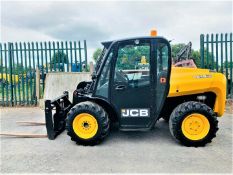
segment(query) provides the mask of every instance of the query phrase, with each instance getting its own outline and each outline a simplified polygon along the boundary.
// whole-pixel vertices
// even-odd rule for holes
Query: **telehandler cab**
[[[48,138],[52,140],[66,128],[68,134],[72,140],[81,145],[94,145],[100,143],[108,134],[110,129],[110,125],[115,122],[119,122],[119,129],[123,131],[146,131],[152,129],[157,121],[162,117],[169,122],[169,126],[172,136],[184,145],[198,147],[210,142],[216,135],[218,128],[217,116],[222,116],[225,108],[226,92],[226,79],[224,75],[206,69],[175,67],[171,66],[171,47],[169,41],[162,37],[155,36],[156,32],[154,30],[151,37],[140,37],[107,42],[102,43],[104,48],[100,57],[97,62],[94,73],[92,75],[92,81],[88,82],[80,82],[73,94],[73,102],[71,103],[68,98],[68,92],[64,92],[64,94],[56,99],[45,101],[45,107],[46,125]]]

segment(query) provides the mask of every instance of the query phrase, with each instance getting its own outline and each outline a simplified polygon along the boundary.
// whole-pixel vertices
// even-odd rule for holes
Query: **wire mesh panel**
[[[45,79],[48,72],[78,72],[87,71],[87,53],[86,40],[82,41],[69,41],[36,42],[28,42],[4,43],[0,43],[0,105],[3,106],[28,105],[33,105],[37,104],[37,100],[43,96],[44,86]],[[36,97],[36,70],[38,69],[40,73],[40,91],[41,97]]]
[[[223,33],[219,34],[214,34],[200,35],[200,46],[201,64],[202,68],[207,68],[212,70],[216,70],[218,72],[224,73],[227,79],[227,92],[230,97],[233,98],[233,69],[232,50],[233,52],[232,43],[233,43],[232,38],[232,33],[227,34],[229,33],[224,34]]]

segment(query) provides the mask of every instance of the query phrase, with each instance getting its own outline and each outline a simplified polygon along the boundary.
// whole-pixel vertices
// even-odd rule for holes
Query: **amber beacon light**
[[[151,36],[155,37],[156,35],[157,37],[157,30],[153,29],[152,31],[151,29]]]

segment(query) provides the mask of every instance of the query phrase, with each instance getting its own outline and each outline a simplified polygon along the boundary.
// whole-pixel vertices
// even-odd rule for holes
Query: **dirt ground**
[[[195,148],[182,146],[172,138],[169,131],[168,124],[161,119],[156,125],[155,129],[150,132],[121,132],[116,129],[114,129],[103,143],[95,147],[85,146],[87,147],[77,145],[63,132],[56,140],[52,141],[45,138],[17,138],[1,137],[1,160],[0,165],[1,169],[1,173],[232,173],[232,141],[233,137],[232,130],[232,114],[226,114],[221,118],[219,118],[219,130],[215,139],[205,147]],[[0,108],[1,122],[1,132],[9,131],[12,132],[27,132],[41,134],[46,134],[45,126],[21,126],[15,122],[28,120],[39,121],[44,121],[44,112],[39,108]]]

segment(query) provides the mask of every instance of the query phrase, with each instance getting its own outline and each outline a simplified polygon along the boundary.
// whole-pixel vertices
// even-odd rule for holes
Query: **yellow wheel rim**
[[[98,124],[96,119],[95,118],[95,117],[90,114],[86,113],[82,113],[78,115],[77,115],[73,121],[72,126],[74,131],[77,135],[78,136],[83,139],[89,139],[95,136],[97,132],[98,128]]]
[[[196,113],[194,113],[189,115],[183,120],[182,125],[182,131],[185,137],[191,140],[199,140],[204,138],[208,133],[210,129],[210,124],[208,120],[204,115]]]

